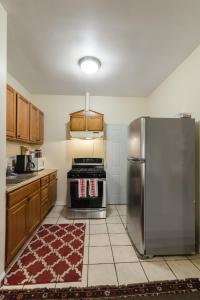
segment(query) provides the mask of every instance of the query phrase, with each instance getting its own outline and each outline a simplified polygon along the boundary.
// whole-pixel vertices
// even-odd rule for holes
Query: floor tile
[[[200,259],[195,259],[190,261],[193,263],[199,270],[200,268]]]
[[[127,216],[120,216],[123,223],[124,224],[126,225],[127,223]]]
[[[90,225],[90,234],[94,234],[107,233],[107,228],[106,224],[101,224],[99,225]]]
[[[84,266],[86,264],[88,264],[88,257],[89,247],[84,246],[86,247],[84,247],[84,253],[83,262]]]
[[[127,215],[127,206],[125,205],[117,205],[117,209],[119,214],[125,216]]]
[[[61,217],[60,216],[57,222],[57,224],[72,224],[73,222],[73,220]]]
[[[138,260],[138,258],[132,246],[112,246],[113,254],[115,263],[126,262],[137,262]]]
[[[119,216],[119,214],[116,208],[111,206],[108,206],[107,209],[107,217],[115,216]]]
[[[200,254],[197,254],[188,256],[186,257],[191,260],[197,259],[200,259]]]
[[[58,220],[58,218],[50,218],[48,217],[47,219],[46,217],[42,223],[43,224],[56,224]]]
[[[164,261],[164,257],[162,256],[154,256],[156,257],[144,258],[139,257],[139,261],[144,262],[153,262],[160,261]]]
[[[116,273],[115,269],[114,264],[100,264],[98,265],[89,265],[88,280],[88,284],[89,286],[104,285],[118,285]]]
[[[85,234],[85,238],[84,243],[85,246],[89,246],[89,235],[87,234]]]
[[[119,283],[119,284],[123,284],[140,283],[146,282],[148,281],[142,268],[140,264],[141,263],[117,263],[116,265],[117,275]]]
[[[191,261],[187,260],[181,260],[183,261],[177,260],[179,261],[169,261],[167,262],[170,267],[177,277],[178,279],[193,278],[200,278],[200,272],[197,268],[197,267],[193,265]]]
[[[109,263],[113,263],[113,258],[112,254],[111,247],[107,246],[103,247],[89,247],[89,264],[94,264]]]
[[[131,242],[127,234],[109,234],[111,243],[111,245],[131,245]]]
[[[185,256],[164,256],[164,260],[167,261],[181,260],[185,260],[189,259]]]
[[[90,219],[90,225],[94,225],[105,224],[106,223],[105,219]]]
[[[93,234],[95,235],[90,235],[90,246],[110,246],[110,242],[108,234]]]
[[[56,284],[56,288],[60,288],[75,287],[86,287],[87,285],[87,277],[88,269],[88,265],[83,265],[82,278],[80,282],[70,282],[58,283]]]
[[[126,233],[124,226],[121,224],[107,224],[108,228],[108,232],[111,233]]]
[[[74,223],[82,223],[90,225],[89,224],[89,219],[74,219]]]
[[[157,261],[159,262],[142,262],[142,265],[147,276],[149,280],[150,281],[167,280],[171,280],[176,279],[175,275],[172,272],[166,262],[162,261]]]
[[[60,212],[58,211],[52,211],[54,210],[50,211],[48,215],[46,216],[49,218],[59,218],[60,216]]]
[[[122,222],[120,217],[118,216],[111,216],[106,219],[106,223],[115,224],[121,224]]]

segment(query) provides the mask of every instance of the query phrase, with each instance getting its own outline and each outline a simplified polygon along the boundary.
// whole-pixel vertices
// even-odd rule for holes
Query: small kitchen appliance
[[[106,173],[104,169],[104,164],[102,158],[73,158],[72,168],[67,174],[67,200],[68,214],[68,218],[106,218]],[[90,191],[90,179],[94,179],[97,185],[98,191],[98,195],[94,196],[91,196]],[[80,197],[79,189],[80,179],[85,179],[86,189],[84,197]]]
[[[33,161],[32,155],[17,155],[16,157],[16,161],[15,172],[18,173],[25,173],[34,172],[35,165]]]
[[[44,170],[44,166],[45,162],[44,157],[33,157],[32,160],[33,164],[34,162],[34,167],[31,169],[34,171],[39,171]]]
[[[129,146],[127,186],[128,186],[127,231],[135,247],[140,254],[144,256],[165,255],[183,255],[195,253],[195,120],[190,118],[158,118],[142,117],[132,122],[129,126]]]

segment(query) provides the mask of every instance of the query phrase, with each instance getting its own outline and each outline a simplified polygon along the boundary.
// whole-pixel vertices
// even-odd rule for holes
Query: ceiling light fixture
[[[79,64],[82,71],[87,74],[91,75],[95,73],[100,69],[101,65],[101,64],[100,60],[95,57],[89,56],[85,56],[87,57],[83,57],[79,60]]]

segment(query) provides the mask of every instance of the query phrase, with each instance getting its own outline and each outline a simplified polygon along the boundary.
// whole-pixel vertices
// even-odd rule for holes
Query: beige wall
[[[102,140],[89,141],[91,140],[66,140],[66,125],[69,121],[69,113],[83,109],[85,105],[85,96],[53,95],[33,95],[32,99],[33,103],[42,109],[45,114],[45,142],[43,146],[44,153],[46,160],[46,168],[58,168],[58,204],[66,204],[66,181],[67,171],[70,170],[72,157],[89,156],[96,156],[105,157],[105,142]],[[145,114],[146,99],[142,98],[123,98],[101,97],[91,97],[90,106],[91,109],[98,111],[104,114],[106,123],[123,123],[128,124],[133,119]]]
[[[6,83],[7,61],[7,16],[5,11],[0,3],[0,282],[3,277],[4,273],[5,249],[5,221],[6,223],[5,214],[6,210],[5,205],[5,181],[6,159]]]
[[[193,117],[199,120],[200,118],[200,46],[168,77],[149,97],[148,106],[147,108],[151,116],[170,117],[177,116],[178,113],[187,112],[191,113]]]

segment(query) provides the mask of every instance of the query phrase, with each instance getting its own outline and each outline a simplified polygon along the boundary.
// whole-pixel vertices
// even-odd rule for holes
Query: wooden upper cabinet
[[[7,137],[10,138],[15,138],[16,136],[16,93],[14,89],[11,86],[7,85]]]
[[[86,127],[88,131],[103,131],[103,116],[102,114],[89,110],[91,111],[87,112],[86,123]]]
[[[83,110],[81,111],[70,114],[70,130],[73,131],[103,131],[104,127],[104,115],[91,110],[87,111]]]
[[[38,121],[37,132],[37,143],[39,144],[43,144],[44,140],[44,113],[42,111],[38,110],[38,119],[37,123]]]
[[[38,117],[39,113],[38,109],[34,105],[30,104],[30,141],[36,143],[37,143],[38,135],[37,137],[38,133],[39,123],[39,119]]]
[[[70,130],[73,131],[85,131],[86,129],[86,120],[85,111],[83,110],[81,111],[80,111],[70,114]]]
[[[23,140],[25,141],[29,141],[29,103],[24,97],[19,94],[17,94],[17,139]]]

